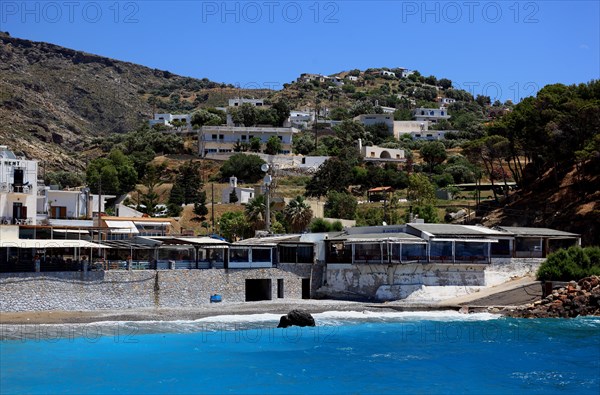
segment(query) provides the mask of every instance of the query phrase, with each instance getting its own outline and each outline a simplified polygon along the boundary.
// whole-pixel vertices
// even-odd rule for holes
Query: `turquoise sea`
[[[118,394],[266,393],[364,394],[433,393],[512,394],[531,393],[600,394],[600,318],[526,320],[502,318],[486,314],[463,315],[454,312],[404,313],[331,312],[314,315],[318,327],[275,329],[279,315],[224,316],[184,322],[109,322],[81,325],[0,326],[0,394]]]

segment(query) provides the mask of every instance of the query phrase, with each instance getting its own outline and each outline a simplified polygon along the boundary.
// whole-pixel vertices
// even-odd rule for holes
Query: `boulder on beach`
[[[311,314],[303,310],[291,310],[288,314],[281,317],[277,328],[286,328],[290,326],[298,326],[303,327],[310,326],[315,327],[315,321]]]

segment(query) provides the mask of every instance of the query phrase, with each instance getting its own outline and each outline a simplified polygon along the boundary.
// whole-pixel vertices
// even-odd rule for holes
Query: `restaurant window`
[[[256,248],[252,250],[252,261],[255,262],[271,262],[271,251],[270,249],[260,248]]]

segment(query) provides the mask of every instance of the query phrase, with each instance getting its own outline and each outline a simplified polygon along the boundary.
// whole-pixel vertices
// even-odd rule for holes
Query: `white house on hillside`
[[[392,162],[394,161],[401,162],[405,161],[405,155],[404,150],[398,149],[383,148],[378,146],[363,146],[361,138],[358,141],[359,150],[365,161],[388,161]]]
[[[445,119],[449,119],[450,117],[446,108],[444,106],[439,108],[417,108],[413,110],[413,114],[416,120],[416,121],[420,122],[424,121],[428,121],[432,123],[436,123],[440,121]]]
[[[235,98],[233,99],[229,99],[228,103],[229,107],[238,107],[245,103],[250,104],[256,107],[260,107],[264,106],[264,99],[255,99],[239,98]]]
[[[389,113],[385,113],[383,114],[363,114],[358,116],[354,118],[354,120],[366,126],[379,124],[381,123],[385,124],[388,128],[388,129],[392,134],[394,127],[394,115]]]
[[[191,127],[191,114],[170,114],[155,114],[153,119],[148,121],[151,127],[155,125],[161,125],[169,127],[173,126],[173,121],[178,121],[184,123],[186,127]]]
[[[199,154],[202,158],[209,154],[229,153],[234,152],[235,147],[239,144],[248,143],[254,138],[259,138],[263,146],[273,135],[281,140],[281,151],[278,153],[286,155],[292,152],[293,135],[297,134],[299,130],[292,127],[287,128],[281,127],[247,127],[225,126],[203,126],[199,132]]]
[[[237,203],[246,204],[255,197],[255,192],[254,188],[245,188],[237,186],[237,178],[233,175],[229,180],[229,186],[223,189],[222,194],[222,203],[231,203],[230,199],[232,191],[236,190],[235,191],[237,198]]]
[[[0,145],[0,223],[5,224],[35,224],[36,220],[36,212],[38,185],[37,177],[38,175],[38,163],[34,160],[27,160],[23,158],[17,158],[13,152],[8,149],[6,145]]]

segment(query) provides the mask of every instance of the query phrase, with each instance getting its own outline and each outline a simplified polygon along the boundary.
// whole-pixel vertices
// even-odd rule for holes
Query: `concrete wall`
[[[373,299],[381,285],[423,285],[434,286],[457,285],[480,286],[485,285],[484,265],[421,264],[386,265],[376,264],[359,264],[355,265],[345,264],[328,264],[326,273],[327,287],[332,292],[347,292]]]
[[[25,273],[10,273],[0,274],[0,311],[35,311],[58,310],[72,311],[83,310],[146,308],[161,307],[194,307],[210,302],[210,294],[219,293],[225,302],[245,302],[245,279],[272,279],[272,299],[277,299],[277,279],[284,279],[284,299],[300,299],[302,295],[302,278],[310,278],[310,267],[306,276],[306,268],[298,268],[301,275],[278,269],[270,269],[234,270],[211,269],[207,270],[166,270],[89,272]]]
[[[327,265],[325,277],[327,282],[325,286],[319,290],[319,294],[323,296],[336,297],[352,295],[359,297],[371,299],[390,300],[405,298],[423,286],[494,286],[510,280],[515,277],[534,275],[544,259],[494,258],[490,265],[482,264],[409,264],[396,265],[366,264],[331,264]]]

